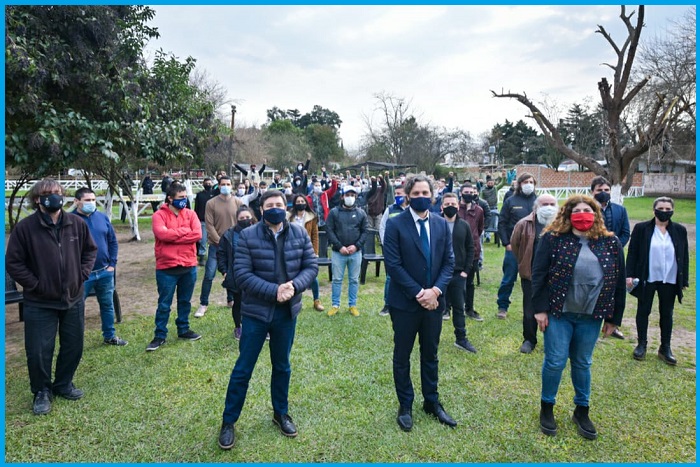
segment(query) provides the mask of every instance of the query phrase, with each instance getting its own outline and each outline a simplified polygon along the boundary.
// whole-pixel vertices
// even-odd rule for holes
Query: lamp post
[[[231,129],[230,140],[229,166],[229,170],[228,173],[231,177],[233,173],[234,139],[234,129],[236,109],[236,105],[231,105],[231,124],[230,131]]]

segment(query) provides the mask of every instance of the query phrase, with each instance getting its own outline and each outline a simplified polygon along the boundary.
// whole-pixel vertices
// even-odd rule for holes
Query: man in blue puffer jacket
[[[263,194],[261,201],[263,221],[242,231],[239,238],[234,263],[234,272],[237,283],[242,292],[242,331],[239,348],[240,353],[230,377],[218,444],[223,449],[231,449],[235,442],[235,424],[239,417],[244,403],[250,379],[267,334],[270,334],[270,354],[272,363],[271,390],[272,405],[274,410],[273,422],[278,425],[283,435],[293,437],[297,435],[297,429],[288,413],[288,394],[291,371],[289,358],[294,338],[297,317],[301,310],[302,293],[309,287],[318,273],[318,265],[311,241],[304,228],[286,221],[286,200],[282,191],[272,190]]]

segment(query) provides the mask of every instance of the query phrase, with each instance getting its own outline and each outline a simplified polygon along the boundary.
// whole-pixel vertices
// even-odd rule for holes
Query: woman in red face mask
[[[540,424],[541,431],[548,435],[555,435],[557,430],[553,410],[562,374],[568,358],[571,363],[571,377],[575,394],[573,420],[580,435],[588,439],[596,439],[597,432],[588,415],[591,384],[591,372],[592,354],[602,326],[606,337],[621,323],[625,305],[625,271],[623,246],[614,234],[606,230],[599,204],[590,196],[574,195],[567,200],[554,221],[545,229],[534,256],[532,271],[532,300],[539,329],[544,333],[544,360],[542,370],[542,382]]]

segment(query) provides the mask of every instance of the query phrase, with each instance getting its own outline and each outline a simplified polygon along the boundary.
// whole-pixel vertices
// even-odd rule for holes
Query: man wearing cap
[[[358,189],[351,185],[345,185],[340,205],[331,210],[326,221],[326,229],[329,243],[332,249],[332,308],[327,312],[328,316],[333,316],[337,314],[340,306],[341,289],[346,266],[348,270],[348,291],[349,297],[348,301],[350,314],[356,317],[360,315],[356,305],[359,286],[359,278],[362,259],[362,248],[367,237],[368,222],[366,213],[361,209],[357,208],[356,204]]]

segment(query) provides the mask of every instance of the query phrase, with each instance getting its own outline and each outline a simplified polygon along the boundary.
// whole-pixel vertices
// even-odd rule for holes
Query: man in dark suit
[[[438,346],[442,325],[442,314],[445,307],[445,292],[452,278],[454,259],[451,235],[444,219],[428,212],[435,191],[427,176],[417,175],[406,182],[405,192],[410,201],[410,209],[388,220],[384,240],[384,253],[387,272],[391,279],[388,303],[394,334],[393,372],[396,392],[400,405],[396,422],[403,431],[412,430],[412,406],[414,395],[410,374],[410,357],[417,333],[419,335],[421,362],[421,386],[424,399],[423,410],[434,416],[442,423],[454,428],[457,424],[444,410],[438,399]]]

